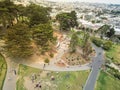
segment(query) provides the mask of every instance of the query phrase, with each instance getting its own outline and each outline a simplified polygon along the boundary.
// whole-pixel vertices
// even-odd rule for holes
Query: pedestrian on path
[[[15,75],[16,75],[16,70],[13,70]]]
[[[44,62],[43,69],[45,68],[45,64]]]

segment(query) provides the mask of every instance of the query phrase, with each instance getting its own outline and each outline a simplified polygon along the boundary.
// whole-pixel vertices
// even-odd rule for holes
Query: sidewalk
[[[16,90],[16,86],[17,76],[15,72],[19,71],[18,70],[18,66],[16,63],[16,65],[12,63],[12,62],[9,58],[5,57],[5,54],[4,56],[5,58],[7,63],[7,71],[6,76],[3,87],[3,90]]]

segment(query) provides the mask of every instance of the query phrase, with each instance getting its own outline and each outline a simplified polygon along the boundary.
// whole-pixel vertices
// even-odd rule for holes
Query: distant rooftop
[[[115,31],[115,35],[120,35],[120,28],[115,27],[114,29]]]

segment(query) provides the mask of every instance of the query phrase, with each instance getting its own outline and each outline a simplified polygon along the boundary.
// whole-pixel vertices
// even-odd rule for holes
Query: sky
[[[114,4],[120,4],[120,0],[47,0],[50,1],[63,2],[73,2],[73,1],[86,2],[97,3],[101,3]]]

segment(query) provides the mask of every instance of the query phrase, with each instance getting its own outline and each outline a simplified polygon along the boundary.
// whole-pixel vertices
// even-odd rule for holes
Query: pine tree
[[[31,55],[32,55],[31,39],[31,33],[27,25],[20,23],[17,24],[7,30],[6,35],[6,45],[5,49],[7,50],[9,56],[10,55],[12,57],[19,58],[17,57],[22,58],[27,57]]]
[[[47,50],[49,46],[50,42],[51,43],[53,39],[53,31],[52,26],[48,23],[44,24],[42,24],[38,25],[33,28],[33,38],[38,46],[39,47],[45,50]]]

